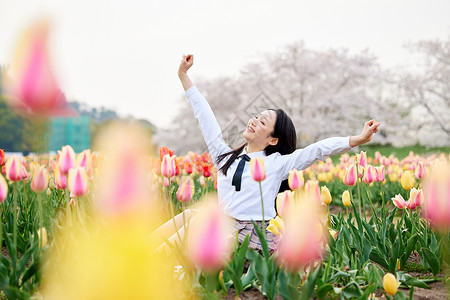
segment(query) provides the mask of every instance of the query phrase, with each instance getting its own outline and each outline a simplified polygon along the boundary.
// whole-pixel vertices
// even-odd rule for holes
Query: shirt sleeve
[[[194,114],[197,119],[204,139],[214,163],[215,165],[217,157],[221,154],[232,150],[225,142],[223,139],[221,130],[219,125],[213,113],[211,108],[205,98],[198,90],[194,85],[186,91],[186,95],[190,103],[193,110]]]
[[[294,167],[298,170],[304,170],[319,160],[326,160],[331,155],[337,155],[348,151],[351,149],[349,142],[350,137],[331,137],[333,138],[328,138],[310,145],[302,149],[295,150],[292,154],[284,155],[280,155],[275,158],[275,165],[279,167],[278,171],[283,180],[288,178],[290,169],[291,171]]]

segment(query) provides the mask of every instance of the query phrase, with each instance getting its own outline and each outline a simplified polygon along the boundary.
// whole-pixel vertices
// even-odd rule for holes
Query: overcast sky
[[[407,51],[402,47],[406,42],[424,39],[446,38],[450,33],[450,1],[418,0],[396,1],[379,0],[375,1],[353,0],[268,1],[264,0],[162,0],[158,1],[112,0],[105,1],[82,0],[71,1],[55,0],[44,1],[0,0],[0,64],[5,65],[10,61],[19,35],[33,20],[45,16],[49,18],[53,26],[50,35],[55,66],[61,86],[70,100],[85,102],[92,106],[104,106],[115,110],[122,116],[131,115],[137,118],[144,118],[161,127],[169,126],[176,111],[179,100],[184,94],[176,74],[181,55],[187,53],[195,53],[195,64],[191,72],[192,78],[212,78],[220,76],[237,76],[241,68],[248,62],[257,60],[264,52],[272,52],[292,42],[303,40],[307,47],[320,50],[332,47],[344,47],[355,53],[368,48],[386,68],[408,63]]]

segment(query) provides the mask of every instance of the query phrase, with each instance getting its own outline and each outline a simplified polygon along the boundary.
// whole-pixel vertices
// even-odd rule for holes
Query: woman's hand
[[[178,71],[178,76],[186,92],[190,87],[194,86],[187,73],[189,69],[193,64],[193,60],[194,58],[192,54],[187,54],[189,55],[183,55],[183,56],[180,63]]]
[[[193,62],[194,58],[192,54],[187,54],[189,55],[183,55],[183,56],[180,63],[178,71],[178,75],[185,74],[187,74],[187,72],[189,69],[193,64]]]
[[[378,132],[378,126],[381,124],[375,120],[372,119],[372,120],[365,122],[364,127],[362,133],[358,136],[351,136],[350,139],[349,143],[350,147],[355,147],[368,142],[372,139],[373,135],[373,134]]]

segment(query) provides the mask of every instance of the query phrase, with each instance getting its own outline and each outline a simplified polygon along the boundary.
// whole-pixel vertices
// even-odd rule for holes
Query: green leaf
[[[370,259],[375,262],[379,264],[386,269],[389,269],[389,265],[385,258],[382,256],[378,249],[374,248],[373,248],[371,253],[370,254]]]
[[[298,289],[299,281],[300,280],[295,280],[294,275],[284,270],[281,270],[278,274],[278,292],[283,298],[284,299],[288,300],[293,299],[299,299],[300,295],[301,295]],[[295,274],[299,277],[299,273]],[[292,284],[294,283],[292,282],[296,283],[298,284]]]
[[[422,248],[423,253],[427,261],[431,267],[433,275],[435,275],[439,273],[440,269],[440,262],[438,257],[432,252],[428,249],[426,248]]]
[[[317,298],[321,299],[325,298],[325,295],[330,292],[333,291],[334,291],[334,286],[329,283],[323,285],[318,288],[316,293],[317,297]]]
[[[33,277],[38,270],[39,266],[38,263],[33,263],[26,271],[22,279],[22,283],[21,285],[25,284],[29,279]]]
[[[313,298],[311,297],[314,291],[315,284],[319,276],[319,274],[321,270],[321,265],[320,265],[316,267],[316,268],[308,277],[303,285],[301,289],[301,295],[300,299],[303,300],[307,300]]]
[[[255,230],[260,240],[262,248],[262,251],[264,255],[264,257],[269,257],[270,255],[270,253],[267,242],[262,231],[259,227],[256,222],[252,220]],[[265,224],[263,224],[263,227],[265,227]]]
[[[418,287],[426,289],[430,289],[430,288],[424,281],[414,277],[408,274],[404,274],[403,283],[411,287],[412,286]]]

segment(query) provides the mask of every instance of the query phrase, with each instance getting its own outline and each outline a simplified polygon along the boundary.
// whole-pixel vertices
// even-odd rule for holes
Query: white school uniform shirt
[[[275,200],[282,181],[288,178],[290,170],[294,168],[298,170],[304,170],[318,160],[324,160],[329,156],[344,153],[351,149],[349,142],[349,137],[331,137],[310,145],[303,149],[298,149],[291,154],[283,155],[276,153],[266,156],[264,151],[249,153],[244,150],[240,155],[247,154],[250,158],[263,157],[266,173],[266,179],[261,182],[264,205],[264,219],[268,220],[276,217]],[[217,184],[219,203],[228,215],[238,220],[253,220],[258,221],[262,220],[261,200],[259,183],[253,180],[250,170],[250,163],[246,161],[242,175],[240,191],[236,191],[232,183],[232,178],[241,159],[237,158],[230,166],[226,176],[218,171]],[[224,158],[219,165],[216,161],[218,156],[232,150],[223,139],[220,127],[209,105],[204,97],[194,85],[186,91],[186,95],[192,107],[194,114],[198,121],[205,141],[217,171],[227,161],[229,157]]]

